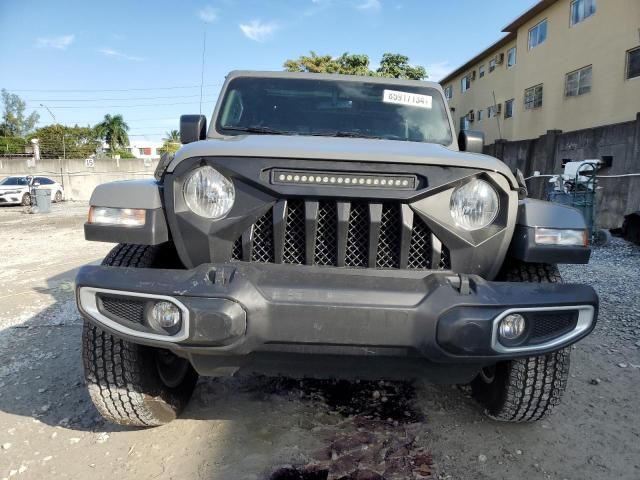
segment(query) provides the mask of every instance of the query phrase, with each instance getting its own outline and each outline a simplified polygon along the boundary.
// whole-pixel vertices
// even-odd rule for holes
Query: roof
[[[439,82],[442,84],[448,82],[461,73],[468,69],[474,64],[486,56],[493,50],[500,48],[510,41],[516,38],[517,30],[524,24],[549,7],[558,0],[541,0],[532,7],[519,16],[501,30],[507,34],[496,42],[491,45],[446,76]]]
[[[488,55],[491,51],[502,47],[516,38],[516,33],[509,33],[479,53],[462,65],[449,74],[440,81],[441,84],[447,83],[458,75],[469,69],[472,65],[476,63]]]

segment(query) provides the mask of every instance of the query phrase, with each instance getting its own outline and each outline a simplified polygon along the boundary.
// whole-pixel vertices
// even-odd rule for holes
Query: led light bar
[[[319,185],[333,187],[368,188],[378,188],[408,190],[415,190],[418,184],[417,177],[413,175],[392,175],[366,174],[335,172],[307,171],[279,170],[274,170],[271,175],[271,183],[275,184],[292,185]]]

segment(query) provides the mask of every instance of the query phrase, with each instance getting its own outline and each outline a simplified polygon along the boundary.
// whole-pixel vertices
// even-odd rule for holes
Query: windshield
[[[344,81],[307,79],[242,77],[230,81],[217,119],[216,130],[225,135],[260,134],[281,134],[358,137],[434,143],[449,145],[452,140],[445,104],[439,92],[431,87],[384,84],[362,81]]]
[[[27,186],[28,184],[28,179],[25,177],[8,177],[0,181],[0,185],[17,186]]]

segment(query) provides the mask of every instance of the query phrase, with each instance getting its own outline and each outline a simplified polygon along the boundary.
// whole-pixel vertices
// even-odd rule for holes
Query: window
[[[240,76],[229,81],[220,101],[220,112],[214,125],[215,131],[224,136],[245,135],[261,135],[268,131],[285,132],[292,135],[333,137],[338,136],[373,137],[382,139],[450,145],[453,137],[448,120],[448,109],[441,91],[424,84],[407,85],[401,88],[390,79],[388,83],[354,79],[326,81],[312,78],[299,78]]]
[[[496,67],[497,63],[495,58],[491,60],[490,59],[489,66],[489,71],[490,73],[494,71]]]
[[[485,73],[485,68],[484,64],[479,66],[479,78],[480,78],[484,77]]]
[[[512,47],[512,48],[508,50],[507,57],[507,67],[510,68],[516,65],[516,47]]]
[[[461,90],[463,93],[470,89],[471,83],[470,76],[468,75],[461,79]]]
[[[582,95],[591,92],[592,74],[592,66],[588,66],[567,74],[565,81],[565,96],[569,97]]]
[[[571,3],[571,26],[575,25],[581,22],[595,13],[596,9],[596,0],[573,0]]]
[[[504,113],[505,118],[509,118],[513,117],[514,113],[514,99],[510,99],[510,100],[505,101],[505,115]]]
[[[52,180],[45,177],[35,177],[37,178],[33,179],[42,185],[52,185],[55,183]]]
[[[533,109],[542,107],[543,93],[543,85],[541,84],[529,88],[525,90],[524,101],[525,109]]]
[[[465,116],[460,117],[460,131],[467,130],[469,129],[470,123],[468,118],[467,115],[463,115]]]
[[[444,92],[447,99],[452,99],[453,95],[453,87],[450,85],[445,88]]]
[[[489,118],[495,117],[496,115],[496,107],[497,106],[493,105],[487,108],[488,115],[486,116]]]
[[[627,56],[626,79],[628,79],[640,77],[640,47],[627,51]]]
[[[143,155],[151,155],[151,148],[139,148],[140,154]]]
[[[481,121],[482,119],[483,109],[478,109],[476,113],[476,119],[477,121]]]
[[[532,49],[543,43],[546,39],[547,35],[547,20],[545,19],[529,30],[528,41],[528,48]]]

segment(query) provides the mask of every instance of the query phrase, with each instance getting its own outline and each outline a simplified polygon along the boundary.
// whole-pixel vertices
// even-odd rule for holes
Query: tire
[[[555,406],[559,404],[566,387],[569,374],[570,358],[570,349],[566,348],[551,353],[501,362],[489,367],[484,368],[471,384],[473,396],[485,407],[485,414],[495,420],[509,422],[530,422],[537,421],[549,415]],[[556,265],[510,262],[504,266],[498,278],[500,280],[516,282],[561,283],[562,279]]]
[[[187,404],[196,384],[198,375],[187,360],[178,357],[167,350],[139,345],[116,337],[85,320],[82,343],[84,374],[89,394],[94,404],[103,417],[117,424],[144,427],[163,425],[175,419]],[[125,244],[119,244],[104,258],[103,265],[140,268],[154,268],[164,262],[166,248]]]
[[[24,206],[31,206],[31,197],[30,193],[25,193],[22,198],[21,205]]]
[[[63,196],[62,198],[62,193],[61,191],[57,191],[55,194],[54,199],[54,203],[58,203],[62,202]]]

